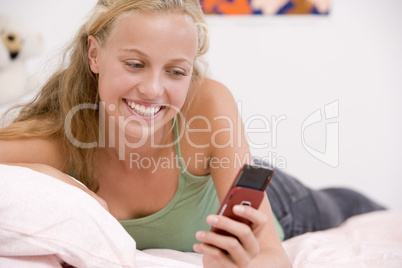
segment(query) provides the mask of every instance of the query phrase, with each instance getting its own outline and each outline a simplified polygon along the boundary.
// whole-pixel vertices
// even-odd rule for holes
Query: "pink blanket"
[[[339,227],[324,231],[305,234],[286,241],[283,244],[295,267],[321,267],[319,268],[332,267],[402,267],[402,211],[381,211],[352,217]]]
[[[91,197],[79,189],[32,170],[25,168],[0,165],[0,267],[42,267],[62,267],[63,261],[80,268],[109,267],[202,267],[202,256],[195,253],[186,253],[165,249],[153,249],[142,251],[136,249],[135,242],[125,231],[118,221],[104,209]],[[353,217],[337,228],[320,232],[308,233],[282,242],[294,266],[301,267],[402,267],[402,212],[393,210],[371,213]]]

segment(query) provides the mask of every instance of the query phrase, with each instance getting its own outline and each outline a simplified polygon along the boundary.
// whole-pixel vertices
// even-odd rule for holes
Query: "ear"
[[[99,67],[98,63],[99,59],[99,52],[100,48],[98,43],[95,37],[91,35],[89,36],[88,37],[88,54],[89,64],[90,68],[93,73],[99,73]]]

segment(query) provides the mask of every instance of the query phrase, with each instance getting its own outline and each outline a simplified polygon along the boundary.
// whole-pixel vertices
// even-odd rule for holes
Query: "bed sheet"
[[[352,217],[337,228],[311,233],[307,233],[290,239],[283,242],[283,245],[294,267],[313,268],[330,268],[342,267],[355,268],[359,267],[384,268],[398,268],[402,267],[402,212],[390,210],[369,213]],[[201,266],[201,256],[187,256],[178,254],[169,250],[153,249],[144,251],[148,254],[158,256],[175,258],[176,260],[187,261]]]
[[[115,218],[111,215],[94,199],[79,189],[48,176],[25,168],[0,165],[0,267],[31,267],[61,267],[63,261],[80,268],[91,267],[145,267],[202,267],[202,255],[195,253],[187,253],[164,249],[137,250],[134,242]],[[285,241],[283,245],[294,267],[402,267],[402,211],[389,210],[370,213],[353,217],[348,220],[339,227],[324,231],[305,234]]]

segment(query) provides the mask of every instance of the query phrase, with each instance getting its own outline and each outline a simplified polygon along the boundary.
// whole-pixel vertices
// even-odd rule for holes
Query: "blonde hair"
[[[66,117],[73,108],[81,104],[98,104],[99,100],[98,93],[98,78],[90,69],[88,59],[88,48],[87,44],[88,36],[93,35],[101,46],[105,43],[116,20],[124,14],[135,11],[140,12],[146,12],[154,14],[174,12],[183,14],[192,19],[197,29],[198,37],[198,50],[193,69],[192,84],[201,78],[203,74],[199,59],[208,49],[208,35],[203,13],[198,0],[99,0],[90,14],[88,21],[81,27],[73,40],[64,53],[64,57],[69,63],[53,74],[33,101],[23,106],[12,124],[0,130],[0,139],[31,138],[35,137],[60,140],[64,148],[66,166],[71,166],[74,172],[74,176],[92,190],[96,192],[98,189],[98,185],[93,168],[94,164],[94,154],[97,148],[81,148],[71,143],[66,135],[65,124]],[[75,139],[83,143],[89,143],[99,140],[98,109],[79,109],[71,119],[71,133]],[[183,112],[187,109],[194,93],[190,86]]]

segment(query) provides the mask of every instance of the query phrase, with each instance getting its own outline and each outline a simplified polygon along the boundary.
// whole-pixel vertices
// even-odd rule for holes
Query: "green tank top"
[[[120,221],[125,230],[133,237],[139,250],[153,248],[163,248],[181,251],[193,251],[192,245],[199,242],[195,237],[195,233],[200,230],[208,231],[210,227],[206,222],[206,217],[211,214],[215,214],[218,210],[220,205],[212,179],[210,175],[202,176],[196,176],[189,173],[186,169],[181,159],[180,146],[178,140],[178,125],[175,119],[174,129],[176,154],[181,171],[180,174],[178,188],[174,196],[167,206],[155,213],[148,216],[136,219]],[[275,216],[274,217],[276,228],[282,241],[284,239],[283,231]]]

